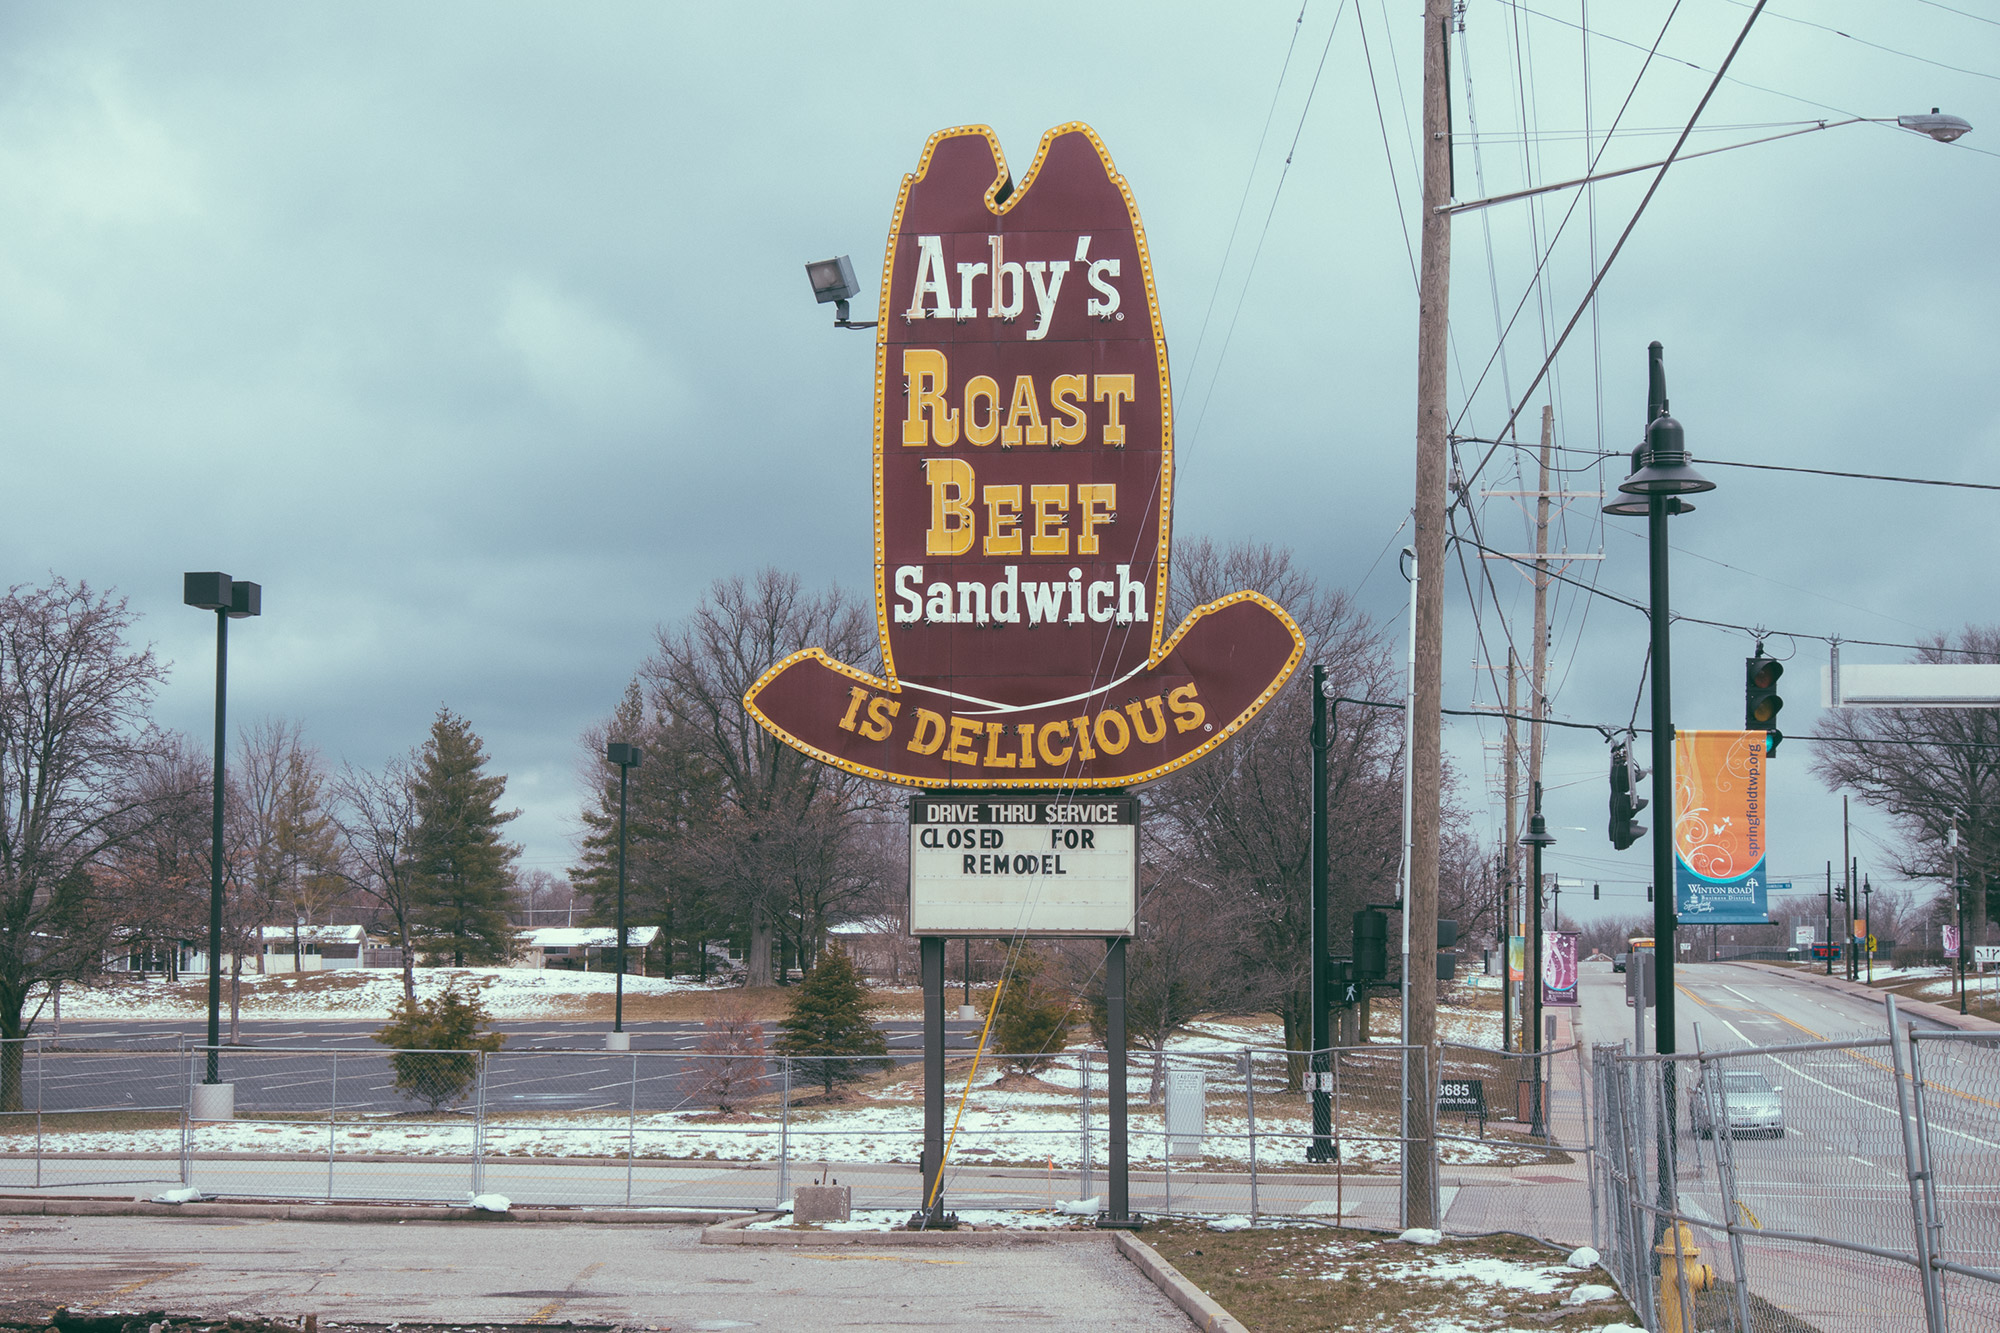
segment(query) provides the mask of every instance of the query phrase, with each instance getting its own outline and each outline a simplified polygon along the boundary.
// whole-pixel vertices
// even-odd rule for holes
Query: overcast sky
[[[264,583],[264,615],[232,633],[232,716],[297,718],[327,755],[370,767],[419,743],[440,703],[467,715],[508,777],[525,864],[561,872],[572,861],[579,732],[608,712],[653,641],[714,579],[770,564],[864,592],[869,578],[870,335],[834,330],[805,285],[802,262],[847,251],[871,294],[899,181],[935,129],[989,123],[1022,173],[1044,129],[1077,118],[1096,127],[1137,196],[1154,255],[1179,399],[1179,535],[1283,542],[1402,637],[1401,525],[1412,500],[1419,4],[1276,4],[934,6],[39,4],[0,9],[0,423],[10,464],[0,554],[10,583],[61,574],[124,592],[172,671],[159,717],[205,739],[212,700],[212,624],[178,602],[182,571],[215,568]],[[1992,369],[2000,296],[1992,239],[2000,192],[2000,27],[1975,0],[1776,0],[1753,30],[1689,149],[1760,137],[1768,125],[1945,108],[1980,128],[1954,148],[1884,126],[1852,125],[1680,166],[1671,171],[1519,427],[1531,441],[1550,394],[1566,450],[1630,449],[1644,425],[1646,342],[1666,344],[1671,400],[1697,458],[2000,481]],[[1991,621],[2000,495],[1711,468],[1721,488],[1674,525],[1678,610],[1776,631],[1900,642]],[[1489,194],[1664,156],[1749,11],[1734,0],[1685,0],[1640,79],[1669,3],[1592,5],[1587,81],[1578,0],[1470,0],[1452,71],[1458,196]],[[1592,204],[1568,217],[1539,288],[1528,281],[1574,194],[1489,210],[1454,224],[1452,412],[1463,435],[1493,435],[1576,309],[1591,274]],[[1582,594],[1558,599],[1551,656],[1557,716],[1623,725],[1632,715],[1646,639],[1642,615]],[[1618,855],[1605,840],[1605,746],[1589,733],[1556,733],[1547,760],[1552,869],[1607,885],[1607,907],[1641,907],[1648,844]],[[1807,745],[1787,743],[1772,776],[1772,869],[1803,880],[1839,854],[1839,801],[1807,773]],[[1474,663],[1530,639],[1526,580],[1493,568],[1511,619],[1472,615],[1456,560],[1448,577],[1446,706],[1494,701]],[[1674,641],[1679,726],[1738,726],[1746,633],[1682,625]],[[1600,521],[1586,499],[1566,519],[1572,575],[1644,600],[1643,520]],[[1793,734],[1813,732],[1824,641],[1775,634]],[[1484,829],[1496,726],[1453,721],[1446,742]],[[1595,253],[1608,256],[1651,176],[1596,190]],[[1514,500],[1482,504],[1489,542],[1528,550]],[[1515,451],[1502,448],[1473,486],[1524,489]],[[1868,816],[1855,847],[1881,881],[1883,823]],[[1900,661],[1900,649],[1849,647],[1845,661]]]

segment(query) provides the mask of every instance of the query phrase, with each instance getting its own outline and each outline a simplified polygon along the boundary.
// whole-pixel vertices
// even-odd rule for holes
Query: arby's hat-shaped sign
[[[814,647],[780,660],[745,693],[744,705],[767,730],[804,752],[865,777],[923,787],[1118,788],[1156,778],[1198,758],[1241,728],[1282,686],[1305,652],[1299,628],[1279,605],[1251,590],[1202,605],[1167,633],[1174,470],[1168,353],[1143,228],[1130,190],[1093,130],[1074,122],[1049,130],[1025,179],[1015,186],[992,130],[978,125],[937,132],[901,188],[891,226],[877,337],[873,465],[879,673],[836,661]]]

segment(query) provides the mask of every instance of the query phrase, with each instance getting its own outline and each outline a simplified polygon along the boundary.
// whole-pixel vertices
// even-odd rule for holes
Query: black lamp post
[[[1542,1070],[1543,944],[1542,917],[1543,849],[1556,841],[1549,832],[1541,808],[1541,791],[1538,783],[1532,797],[1534,806],[1528,831],[1519,842],[1531,849],[1531,906],[1532,959],[1529,980],[1532,995],[1531,1048],[1535,1053],[1531,1105],[1531,1135],[1545,1134],[1544,1120]]]
[[[261,613],[261,586],[253,582],[235,580],[221,572],[190,572],[184,574],[184,604],[216,613],[216,668],[211,859],[211,885],[208,946],[207,1049],[205,1084],[219,1084],[219,1013],[221,982],[220,956],[223,906],[226,710],[227,628],[230,619],[256,616]]]
[[[1872,926],[1872,886],[1867,876],[1864,875],[1861,890],[1864,902],[1864,927],[1866,937],[1864,941],[1867,963],[1867,984],[1872,985],[1873,979],[1873,962],[1875,954],[1875,938]]]
[[[1662,1055],[1676,1050],[1673,978],[1676,916],[1673,835],[1674,764],[1673,759],[1674,728],[1671,720],[1670,609],[1668,574],[1668,517],[1694,508],[1682,497],[1714,489],[1714,485],[1691,466],[1681,424],[1668,413],[1661,343],[1649,343],[1649,407],[1645,443],[1633,452],[1634,471],[1620,486],[1620,497],[1603,506],[1605,514],[1648,517],[1650,583],[1652,780],[1655,806],[1661,813],[1653,839],[1656,1023],[1655,1050]]]
[[[620,774],[620,801],[618,834],[615,965],[616,969],[613,1034],[622,1034],[622,996],[626,962],[627,931],[625,914],[627,794],[629,770],[639,765],[643,756],[640,747],[622,742],[609,742],[606,747],[607,761],[618,766]],[[614,1047],[622,1047],[623,1043],[613,1042]]]

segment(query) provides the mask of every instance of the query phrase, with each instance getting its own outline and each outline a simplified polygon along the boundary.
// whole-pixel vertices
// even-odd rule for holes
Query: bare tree
[[[108,854],[150,828],[160,791],[141,780],[165,749],[147,714],[163,672],[149,648],[134,650],[124,640],[133,619],[124,600],[54,576],[44,587],[14,586],[0,600],[0,1111],[21,1108],[22,1043],[39,1013],[28,1009],[31,992],[99,971],[106,946],[119,932],[115,906],[95,874]]]
[[[145,762],[136,780],[142,816],[135,832],[101,856],[96,878],[116,905],[110,910],[123,933],[117,943],[134,955],[150,954],[166,959],[169,973],[177,968],[181,943],[205,937],[210,882],[211,820],[209,757],[177,735],[162,736],[160,751]]]
[[[872,623],[838,588],[811,595],[796,576],[765,568],[751,583],[739,577],[718,580],[683,624],[658,631],[656,652],[641,672],[653,705],[663,719],[689,727],[690,743],[721,777],[722,803],[697,852],[712,882],[726,888],[749,929],[746,984],[769,985],[776,979],[772,948],[784,932],[800,937],[822,928],[833,900],[854,886],[838,866],[847,817],[865,795],[862,781],[785,745],[751,719],[741,702],[745,692],[769,668],[799,648],[819,646],[838,660],[865,664],[874,654]]]
[[[1832,709],[1823,714],[1817,728],[1830,739],[1813,743],[1812,771],[1831,787],[1890,814],[1901,842],[1894,868],[1905,877],[1950,885],[1949,833],[1955,817],[1960,837],[1959,864],[1967,885],[1965,901],[1968,943],[1986,943],[2000,883],[2000,709]],[[1912,657],[1917,663],[2000,663],[2000,626],[1967,626],[1953,643],[1941,634]]]
[[[333,783],[337,806],[336,826],[347,853],[340,864],[349,884],[384,913],[395,930],[401,955],[404,992],[407,1003],[415,1004],[413,971],[414,873],[410,859],[417,818],[410,759],[391,759],[378,774],[347,765]]]
[[[1238,904],[1234,951],[1245,1000],[1281,1014],[1288,1049],[1304,1050],[1310,1035],[1310,911],[1311,677],[1303,663],[1284,688],[1226,747],[1149,788],[1147,800],[1158,826],[1159,866]],[[1333,947],[1348,940],[1352,912],[1365,902],[1393,899],[1400,856],[1400,716],[1390,710],[1341,705],[1328,751],[1330,893]],[[1240,587],[1260,588],[1290,611],[1308,643],[1306,661],[1326,664],[1331,693],[1357,699],[1394,701],[1398,695],[1382,635],[1341,592],[1322,589],[1282,548],[1246,543],[1223,552],[1204,539],[1183,546],[1175,568],[1173,617]]]

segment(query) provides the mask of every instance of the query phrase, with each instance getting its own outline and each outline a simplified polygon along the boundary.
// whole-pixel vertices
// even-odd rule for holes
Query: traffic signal
[[[1777,726],[1778,715],[1785,703],[1777,692],[1777,683],[1784,671],[1783,664],[1765,655],[1761,641],[1754,655],[1745,659],[1745,729],[1766,732],[1765,752],[1768,757],[1774,755],[1784,736]]]
[[[1601,900],[1601,885],[1593,883],[1593,901]]]
[[[1353,964],[1355,979],[1363,981],[1384,981],[1388,974],[1387,931],[1386,915],[1381,911],[1365,909],[1354,913],[1353,920],[1354,953]]]
[[[1609,839],[1617,850],[1626,850],[1648,831],[1645,825],[1637,823],[1635,817],[1649,802],[1644,798],[1637,797],[1633,790],[1636,782],[1645,775],[1632,764],[1626,744],[1614,743],[1611,750]]]

